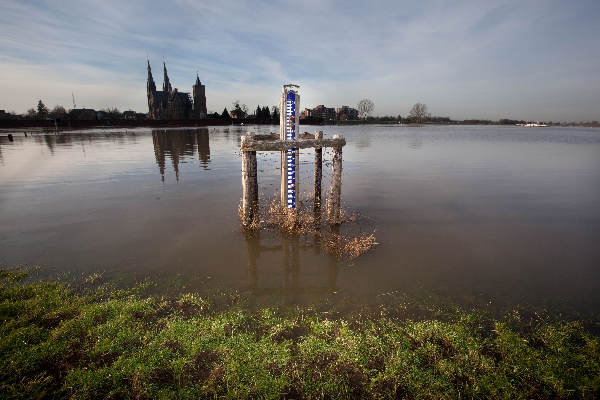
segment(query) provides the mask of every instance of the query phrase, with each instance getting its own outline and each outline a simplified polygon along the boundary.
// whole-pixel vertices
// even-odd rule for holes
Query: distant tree
[[[366,119],[371,113],[374,109],[374,102],[369,99],[365,98],[365,99],[360,100],[357,106],[358,112],[359,114],[362,119]]]
[[[46,118],[46,117],[48,114],[48,109],[44,103],[40,100],[38,101],[37,110],[37,116],[40,118]]]
[[[26,115],[27,118],[36,118],[37,116],[37,111],[33,108],[31,108],[27,110]]]
[[[235,100],[232,104],[233,104],[233,109],[231,112],[232,117],[238,119],[242,119],[246,118],[248,113],[248,109],[246,105],[244,104],[240,104],[239,100]]]
[[[270,114],[269,107],[267,106],[261,107],[260,104],[257,108],[255,113],[257,121],[263,122],[267,122],[271,120],[271,116]]]
[[[429,115],[428,113],[426,104],[421,103],[417,103],[415,104],[414,104],[409,113],[409,117],[415,120],[419,123],[422,123]]]
[[[231,119],[229,112],[226,107],[225,107],[221,115],[221,118],[227,120]]]
[[[279,108],[276,106],[272,106],[271,109],[271,116],[272,120],[276,123],[279,123],[280,116],[279,113]]]
[[[257,107],[255,111],[255,119],[258,121],[262,121],[263,119],[262,108],[258,104]]]
[[[265,121],[270,121],[271,119],[271,115],[268,106],[264,106],[262,110],[262,114]]]
[[[113,120],[121,119],[122,117],[122,115],[118,108],[114,107],[114,108],[109,107],[101,110],[103,112],[107,114],[107,118]]]
[[[60,105],[56,105],[49,114],[50,117],[56,119],[61,119],[65,117],[67,113],[65,108],[64,107]]]

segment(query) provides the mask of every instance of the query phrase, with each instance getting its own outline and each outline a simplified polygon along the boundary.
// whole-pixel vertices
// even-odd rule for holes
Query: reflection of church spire
[[[164,182],[165,162],[165,157],[164,146],[161,142],[163,135],[158,131],[154,131],[152,132],[154,147],[154,151],[157,165],[159,166],[159,170],[161,175],[162,182]]]
[[[154,149],[156,157],[156,161],[160,170],[162,179],[164,182],[165,162],[167,156],[171,158],[172,167],[175,173],[176,180],[179,181],[179,166],[180,162],[184,162],[186,156],[193,157],[195,153],[196,136],[190,132],[173,130],[171,131],[162,131],[156,130],[151,134],[153,135]],[[206,142],[206,147],[209,145]],[[203,143],[201,146],[205,146]]]
[[[198,132],[196,136],[197,141],[198,153],[199,160],[201,164],[204,169],[208,169],[208,166],[210,162],[210,155],[209,136],[208,132]]]
[[[179,153],[178,155],[177,151],[172,151],[172,145],[171,148],[171,153],[172,163],[175,173],[177,183],[179,180]]]

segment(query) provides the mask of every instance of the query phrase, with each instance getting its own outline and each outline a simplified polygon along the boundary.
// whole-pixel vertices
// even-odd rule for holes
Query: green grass
[[[390,317],[361,315],[331,320],[311,309],[249,311],[233,301],[229,306],[216,308],[208,301],[191,293],[170,299],[144,295],[144,285],[125,290],[89,284],[75,290],[64,284],[28,281],[25,273],[0,269],[0,398],[243,398],[537,398],[596,398],[600,396],[600,342],[577,322],[536,322],[517,327],[509,318],[501,322],[466,313],[459,313],[447,320],[396,320]]]

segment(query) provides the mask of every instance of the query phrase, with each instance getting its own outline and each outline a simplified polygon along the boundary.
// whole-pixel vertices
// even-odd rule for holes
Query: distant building
[[[147,94],[149,111],[148,118],[157,120],[162,119],[203,119],[207,117],[205,90],[205,86],[201,84],[198,75],[193,86],[193,100],[189,93],[179,92],[177,88],[173,89],[169,80],[165,63],[163,63],[164,78],[162,91],[157,91],[153,78],[150,65],[148,60]]]
[[[350,107],[348,106],[343,106],[337,109],[337,119],[341,121],[348,120],[358,120],[358,110]]]
[[[131,110],[127,110],[122,113],[123,117],[123,119],[129,120],[133,120],[137,119],[137,114],[135,111]]]
[[[301,112],[300,117],[300,118],[304,119],[306,118],[310,118],[311,116],[311,110],[307,108],[306,108]]]
[[[97,120],[97,114],[96,110],[92,109],[82,108],[78,108],[80,109],[73,109],[69,111],[69,115],[72,120]]]
[[[122,118],[126,120],[142,120],[146,119],[147,115],[143,113],[139,113],[135,111],[131,110],[127,110],[122,113]]]
[[[241,108],[239,107],[237,107],[235,108],[229,112],[230,117],[233,119],[243,119],[247,117],[247,113]]]
[[[323,105],[318,105],[318,106],[314,108],[310,111],[311,117],[320,119],[325,121],[334,120],[336,119],[336,112],[334,108],[330,108],[326,107]]]

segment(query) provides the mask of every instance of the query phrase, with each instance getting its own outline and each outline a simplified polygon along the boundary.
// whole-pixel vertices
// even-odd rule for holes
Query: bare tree
[[[59,105],[56,105],[49,114],[50,117],[56,119],[60,119],[65,117],[67,113],[64,107]]]
[[[369,114],[373,111],[375,106],[372,100],[366,98],[361,100],[360,100],[357,106],[358,112],[360,116],[362,119],[366,119]]]
[[[27,117],[32,119],[37,117],[37,111],[33,108],[31,108],[27,110],[26,115]]]
[[[120,119],[122,118],[122,114],[119,109],[115,107],[111,108],[112,107],[108,107],[101,110],[102,112],[106,113],[107,117],[110,119]]]
[[[231,114],[233,118],[238,118],[242,119],[247,117],[248,109],[246,105],[242,103],[240,106],[240,102],[239,100],[235,100],[232,104],[233,106],[233,110],[232,108]]]
[[[422,123],[429,115],[428,113],[426,104],[421,103],[417,103],[415,104],[414,104],[409,113],[409,117],[415,119],[418,123]]]

